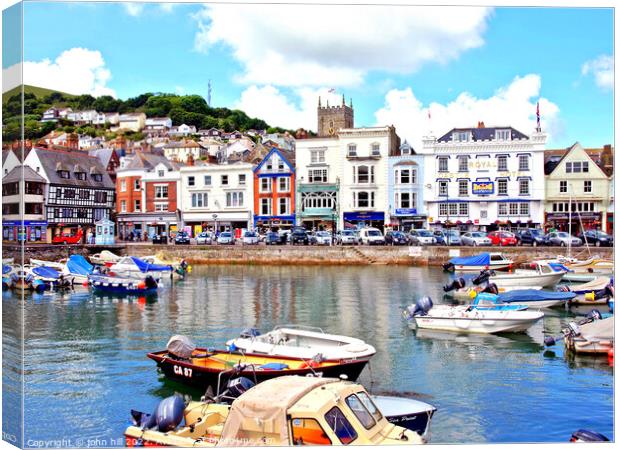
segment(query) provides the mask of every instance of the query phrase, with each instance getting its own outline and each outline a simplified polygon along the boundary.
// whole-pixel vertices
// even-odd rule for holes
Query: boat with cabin
[[[256,328],[245,329],[238,338],[229,340],[226,344],[228,349],[239,350],[249,353],[307,359],[311,359],[319,354],[326,360],[369,360],[376,352],[375,348],[359,339],[341,335],[327,334],[321,328],[295,325],[281,325],[262,335]]]
[[[88,283],[95,292],[107,294],[134,295],[149,295],[157,293],[158,283],[152,276],[148,275],[142,279],[132,278],[126,278],[101,274],[90,274]]]
[[[379,409],[389,422],[415,432],[420,435],[425,442],[430,441],[430,431],[431,421],[433,416],[437,410],[433,405],[414,399],[403,397],[376,395],[371,395],[372,399]]]
[[[527,287],[554,288],[563,278],[565,272],[555,270],[546,262],[537,261],[529,264],[529,268],[523,269],[517,269],[508,273],[490,273],[489,282],[495,284],[500,288],[520,288]]]
[[[444,270],[448,271],[463,272],[478,272],[482,270],[505,270],[510,269],[513,265],[513,261],[505,257],[502,253],[497,252],[485,253],[467,257],[458,257],[450,259],[449,262],[443,265]]]
[[[133,256],[127,256],[121,258],[119,261],[110,266],[109,270],[111,274],[123,277],[143,278],[144,276],[149,275],[157,279],[163,280],[167,278],[174,278],[176,272],[173,266],[168,264],[164,265],[160,264],[150,263],[140,258]]]

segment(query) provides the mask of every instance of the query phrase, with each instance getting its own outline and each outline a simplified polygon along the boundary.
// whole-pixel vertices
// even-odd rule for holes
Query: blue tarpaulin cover
[[[56,270],[52,268],[44,266],[38,266],[40,267],[35,267],[30,271],[36,275],[40,277],[46,278],[57,279],[59,276],[59,272]]]
[[[525,289],[521,290],[515,290],[499,294],[499,301],[506,303],[516,303],[526,301],[530,302],[533,301],[558,300],[563,300],[567,301],[574,298],[577,295],[573,292],[557,292],[540,290],[530,289]]]
[[[172,270],[172,266],[166,265],[150,264],[136,257],[132,256],[130,257],[134,263],[139,268],[141,272],[156,271],[168,271]]]
[[[260,370],[284,370],[290,367],[286,364],[282,363],[277,363],[273,362],[275,363],[270,363],[264,364],[259,367]]]
[[[68,260],[66,264],[68,271],[73,274],[82,275],[90,275],[93,271],[93,267],[83,256],[79,255],[71,255]]]
[[[549,265],[553,270],[557,272],[564,271],[568,272],[572,272],[574,271],[568,268],[564,265],[559,263],[550,262]]]
[[[12,270],[12,268],[8,265],[3,265],[2,267],[2,271],[3,275],[10,273]]]
[[[490,264],[490,253],[481,253],[481,254],[469,257],[459,257],[451,259],[449,262],[455,265],[474,266],[485,266]]]

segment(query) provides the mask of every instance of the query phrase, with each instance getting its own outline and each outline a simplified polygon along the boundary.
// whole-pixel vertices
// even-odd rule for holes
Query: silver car
[[[581,246],[583,243],[581,239],[570,235],[566,232],[552,232],[547,235],[546,240],[549,246],[558,246],[565,247],[569,245],[574,246]]]
[[[415,229],[410,231],[409,238],[411,245],[433,245],[437,243],[436,239],[430,231],[425,229]]]
[[[202,232],[196,237],[196,241],[197,245],[199,245],[212,244],[213,240],[212,239],[211,233],[207,232]]]
[[[326,231],[318,231],[315,236],[317,245],[331,245],[332,241],[332,235],[330,232]]]
[[[233,244],[234,246],[235,241],[234,237],[232,233],[233,232],[221,232],[217,239],[217,244],[220,245],[228,245]]]
[[[337,233],[337,243],[341,245],[355,245],[359,243],[359,238],[356,232],[352,230],[342,230]]]
[[[461,239],[462,245],[473,246],[491,246],[492,244],[491,240],[488,238],[486,233],[477,231],[472,232],[467,232],[461,235]]]

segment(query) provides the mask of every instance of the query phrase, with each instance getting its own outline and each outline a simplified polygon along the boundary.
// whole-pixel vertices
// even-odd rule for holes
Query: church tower
[[[352,101],[350,98],[350,103],[347,107],[343,94],[342,100],[342,104],[338,106],[330,106],[328,101],[325,107],[322,106],[320,96],[319,99],[317,112],[318,122],[317,132],[319,137],[328,137],[335,136],[339,129],[346,128],[354,128],[354,117]]]

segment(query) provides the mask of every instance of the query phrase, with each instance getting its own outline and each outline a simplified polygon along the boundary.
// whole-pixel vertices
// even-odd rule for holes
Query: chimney
[[[190,166],[194,166],[194,158],[192,153],[190,153],[187,160],[187,165]]]
[[[477,129],[478,128],[485,128],[485,125],[483,121],[478,121]]]

